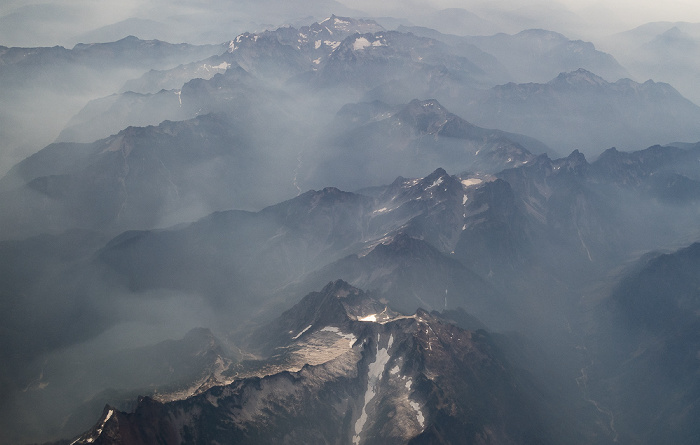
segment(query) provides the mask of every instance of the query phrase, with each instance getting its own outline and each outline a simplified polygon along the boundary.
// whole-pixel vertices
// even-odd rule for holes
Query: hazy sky
[[[477,0],[408,0],[408,3],[417,4],[429,4],[438,8],[449,8],[482,9],[486,6],[501,5],[513,9],[528,8],[537,5],[546,5],[556,7],[565,7],[573,12],[586,12],[592,10],[609,10],[615,13],[622,22],[640,24],[652,21],[700,21],[700,2],[693,0],[667,0],[662,2],[654,0],[558,0],[546,0],[542,1],[522,0],[485,1]],[[378,2],[371,0],[340,0],[342,3],[364,9],[371,10],[377,7],[386,7],[386,5],[404,5],[407,0],[393,0]]]
[[[79,36],[99,28],[132,17],[155,20],[167,20],[168,16],[200,16],[209,8],[214,17],[219,17],[221,11],[231,12],[233,18],[237,12],[255,4],[254,16],[245,18],[260,23],[267,23],[264,13],[278,11],[280,0],[268,0],[263,2],[216,0],[181,0],[177,1],[151,0],[142,1],[126,0],[117,2],[110,0],[55,0],[51,1],[13,0],[0,0],[0,45],[17,46],[72,45]],[[547,18],[555,20],[550,29],[561,31],[571,23],[555,23],[564,19],[556,18],[556,12],[569,14],[567,21],[575,14],[579,16],[576,26],[585,38],[586,27],[591,27],[591,34],[623,31],[651,21],[675,21],[700,22],[700,3],[696,0],[667,0],[663,2],[647,0],[488,0],[384,0],[335,0],[349,7],[365,11],[370,15],[416,16],[431,8],[440,9],[451,7],[463,8],[483,16],[496,9],[538,18],[542,24],[548,24]],[[309,16],[308,11],[299,9],[299,17]],[[299,0],[299,4],[307,5],[312,3]],[[317,0],[322,3],[328,0]]]

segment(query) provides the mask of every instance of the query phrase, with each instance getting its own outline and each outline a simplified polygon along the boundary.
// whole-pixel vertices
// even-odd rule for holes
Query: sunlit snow
[[[365,396],[361,415],[356,422],[355,427],[355,434],[353,438],[353,443],[357,445],[360,443],[360,435],[363,430],[368,417],[367,412],[367,407],[376,394],[376,389],[390,357],[388,351],[393,343],[393,335],[391,335],[386,348],[378,348],[375,361],[370,363],[368,371],[368,387]],[[379,346],[381,339],[381,335],[378,334],[377,343]]]
[[[321,332],[333,332],[349,341],[349,342],[351,348],[356,341],[358,339],[352,334],[346,334],[339,330],[339,328],[332,326],[328,326],[321,329]]]
[[[438,186],[443,183],[444,179],[441,177],[436,180],[429,186],[426,188],[429,189]]]
[[[298,339],[299,337],[309,329],[313,326],[311,325],[309,325],[295,336],[291,338],[294,340]]]
[[[357,39],[356,39],[354,43],[353,44],[353,49],[357,51],[357,50],[361,50],[365,48],[370,46],[371,44],[365,37],[361,37]]]
[[[416,411],[417,419],[421,426],[421,428],[423,428],[425,419],[421,411],[420,410],[420,406],[418,403],[411,401],[410,406]]]
[[[357,50],[361,50],[370,46],[378,47],[379,46],[383,46],[382,42],[378,40],[373,42],[369,42],[368,38],[363,37],[359,37],[354,41],[353,45],[353,49],[357,51]]]
[[[477,185],[483,182],[481,179],[475,178],[469,178],[471,179],[462,180],[461,182],[463,186],[468,187],[473,185]]]

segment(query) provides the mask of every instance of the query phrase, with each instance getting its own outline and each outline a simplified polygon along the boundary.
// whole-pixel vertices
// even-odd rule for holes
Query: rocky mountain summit
[[[410,316],[399,315],[361,291],[341,281],[328,284],[321,292],[310,294],[270,325],[252,336],[252,341],[267,350],[267,358],[260,362],[262,372],[251,369],[246,373],[259,375],[235,379],[227,385],[213,387],[193,397],[167,404],[143,397],[132,414],[107,407],[95,427],[74,442],[102,444],[191,443],[232,442],[241,443],[281,442],[288,443],[331,442],[360,444],[369,443],[473,443],[481,441],[546,441],[546,435],[529,406],[533,403],[527,395],[527,384],[499,355],[491,337],[484,331],[466,331],[422,310]]]

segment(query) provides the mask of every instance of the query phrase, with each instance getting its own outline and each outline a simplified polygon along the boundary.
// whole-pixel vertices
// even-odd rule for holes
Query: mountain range
[[[133,294],[142,304],[183,295],[185,307],[195,304],[216,308],[215,326],[238,326],[230,334],[228,350],[251,351],[225,355],[232,364],[263,346],[250,347],[244,334],[305,294],[338,277],[373,291],[383,304],[407,314],[420,310],[467,311],[470,325],[502,329],[541,323],[532,335],[544,335],[566,320],[576,300],[574,290],[593,280],[602,280],[609,269],[636,250],[653,248],[683,236],[697,236],[692,224],[698,196],[690,193],[686,199],[663,201],[664,194],[651,189],[648,179],[664,172],[695,181],[682,173],[689,160],[697,159],[697,148],[666,146],[635,153],[609,152],[590,165],[579,152],[553,162],[545,155],[490,176],[485,174],[450,176],[441,168],[421,179],[399,178],[391,184],[350,193],[333,188],[311,191],[258,212],[232,211],[215,213],[192,224],[162,230],[128,231],[107,242],[95,232],[90,240],[81,232],[8,242],[0,246],[13,270],[3,274],[7,296],[26,295],[8,307],[6,326],[16,334],[5,336],[9,354],[29,354],[29,360],[17,361],[6,377],[9,387],[27,385],[41,390],[48,380],[57,390],[62,388],[60,355],[50,360],[57,369],[53,375],[39,360],[44,350],[78,343],[129,319],[120,307],[121,294]],[[69,306],[86,318],[62,343],[29,345],[22,339],[34,332],[58,332],[66,327],[23,323],[25,319],[36,320],[38,307],[48,294],[62,295],[55,308],[63,314]],[[16,277],[33,258],[43,258],[45,265],[23,281]],[[648,223],[636,225],[635,230],[618,230],[638,215],[641,208]],[[15,371],[30,376],[41,371],[39,380],[13,383]],[[138,389],[135,383],[127,383],[118,400]],[[222,378],[205,377],[206,387],[221,384]],[[629,207],[613,207],[623,195]],[[548,305],[547,319],[541,319],[541,305]],[[64,267],[53,271],[56,255]],[[51,257],[43,246],[57,245]],[[662,238],[657,231],[660,223],[668,233]],[[90,407],[106,398],[94,396]],[[206,375],[224,375],[219,371],[203,371]],[[673,215],[674,225],[666,224],[668,216]]]
[[[488,441],[547,442],[554,439],[531,408],[539,402],[533,399],[534,388],[526,373],[507,362],[493,337],[484,331],[466,331],[435,315],[420,310],[411,316],[403,316],[385,308],[378,314],[382,304],[344,282],[336,281],[309,295],[254,336],[254,340],[268,350],[273,347],[271,356],[256,365],[263,367],[248,378],[240,374],[233,383],[208,389],[184,401],[165,403],[142,397],[133,413],[126,413],[107,406],[95,427],[77,439],[76,443],[154,443],[232,441],[247,443],[277,441],[300,443],[309,441],[367,443],[447,443]]]
[[[543,141],[548,145],[565,151],[577,149],[587,154],[597,153],[613,146],[626,151],[640,149],[651,142],[660,144],[678,141],[695,141],[698,137],[697,121],[700,115],[700,107],[686,99],[670,85],[649,80],[641,84],[628,79],[621,79],[611,83],[583,68],[573,72],[561,74],[547,83],[508,84],[495,87],[467,105],[461,114],[479,125],[488,127],[498,124],[500,128],[508,131],[526,133]]]
[[[595,44],[537,27],[537,6],[507,13],[479,6],[479,11],[426,9],[420,18],[405,4],[406,17],[298,17],[299,12],[353,11],[334,2],[306,1],[277,4],[265,23],[257,21],[260,5],[243,1],[235,12],[221,2],[171,4],[184,15],[95,24],[94,37],[129,28],[194,35],[210,43],[228,20],[230,32],[216,44],[175,44],[129,37],[108,43],[80,43],[71,48],[0,48],[2,144],[0,200],[0,443],[458,443],[694,443],[697,436],[697,309],[700,184],[700,109],[683,95],[696,68],[682,54],[693,49],[693,25],[655,23]],[[685,62],[677,78],[657,77],[641,59],[668,55],[659,73]],[[565,9],[555,11],[564,24],[576,21]],[[517,16],[530,26],[514,29]]]

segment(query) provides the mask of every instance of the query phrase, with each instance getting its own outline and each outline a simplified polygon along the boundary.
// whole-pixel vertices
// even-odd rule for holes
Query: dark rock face
[[[277,355],[294,354],[314,349],[335,349],[334,358],[315,365],[305,365],[298,371],[283,371],[260,377],[242,378],[224,386],[215,387],[188,399],[163,404],[144,397],[133,413],[123,413],[108,407],[94,428],[79,438],[77,443],[145,444],[150,443],[310,443],[479,443],[489,441],[521,443],[547,442],[547,433],[540,428],[540,421],[528,408],[530,402],[514,370],[503,360],[490,336],[483,331],[465,331],[423,311],[407,317],[385,310],[381,313],[368,313],[380,304],[360,291],[340,281],[328,285],[321,292],[309,295],[270,326],[274,331],[270,333]],[[296,329],[306,323],[310,324],[297,334]]]

